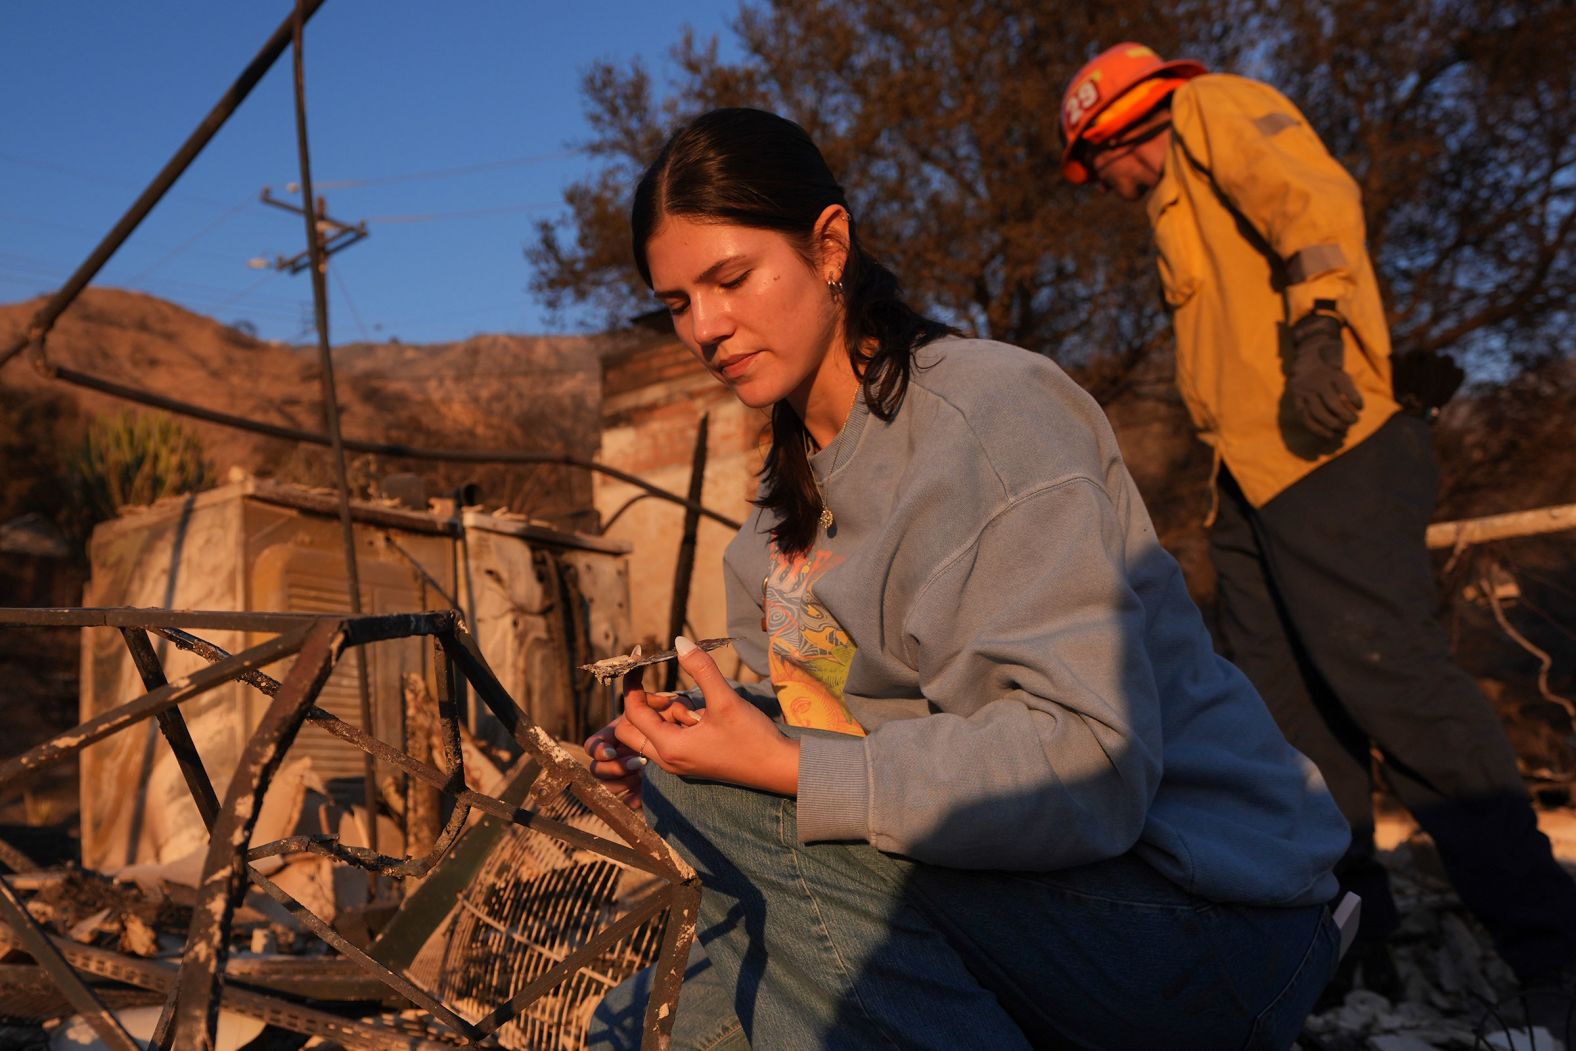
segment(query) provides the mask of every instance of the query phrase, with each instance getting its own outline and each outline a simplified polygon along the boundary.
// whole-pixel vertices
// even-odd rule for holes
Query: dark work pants
[[[1222,648],[1258,688],[1290,742],[1317,764],[1353,830],[1353,845],[1337,870],[1344,887],[1363,897],[1362,937],[1379,939],[1393,931],[1398,918],[1386,875],[1375,856],[1370,749],[1380,752],[1390,787],[1430,836],[1462,901],[1488,928],[1500,954],[1523,981],[1535,981],[1555,968],[1576,966],[1576,887],[1554,860],[1548,840],[1540,831],[1499,720],[1470,677],[1452,662],[1445,632],[1436,617],[1436,588],[1423,537],[1437,496],[1437,472],[1427,423],[1399,414],[1363,442],[1254,510],[1229,475],[1222,472],[1219,515],[1209,538],[1219,587]]]

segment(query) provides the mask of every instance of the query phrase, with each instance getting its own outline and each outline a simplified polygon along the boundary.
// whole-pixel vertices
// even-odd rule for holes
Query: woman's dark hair
[[[685,216],[777,231],[787,236],[807,260],[814,260],[814,224],[828,205],[846,205],[844,192],[804,128],[785,118],[757,109],[731,108],[712,110],[675,131],[643,174],[632,202],[631,223],[635,262],[649,288],[652,283],[646,248],[664,216]],[[862,247],[850,215],[848,255],[841,279],[844,302],[843,335],[869,411],[883,420],[893,419],[905,396],[916,348],[953,330],[914,311],[903,301],[897,277]],[[762,471],[762,490],[756,505],[777,512],[779,521],[771,532],[780,550],[790,555],[806,552],[814,541],[821,505],[807,453],[807,433],[802,420],[786,402],[778,402],[771,411],[771,446]]]

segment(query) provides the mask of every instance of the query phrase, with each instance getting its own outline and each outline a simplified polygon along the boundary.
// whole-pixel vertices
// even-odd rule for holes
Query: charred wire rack
[[[656,965],[642,1046],[666,1049],[699,901],[699,881],[683,861],[514,704],[453,611],[371,616],[119,609],[0,609],[0,628],[69,627],[119,630],[147,692],[0,763],[0,790],[16,788],[94,744],[156,720],[208,832],[206,853],[179,965],[82,945],[52,934],[30,914],[13,880],[0,875],[0,943],[30,955],[63,997],[114,1051],[140,1048],[89,982],[107,978],[163,1000],[150,1048],[206,1051],[213,1046],[220,1007],[352,1048],[433,1049],[460,1046],[562,1046],[565,1004],[606,988],[618,975],[654,960]],[[422,857],[392,857],[327,836],[295,836],[252,847],[251,841],[265,792],[301,727],[308,721],[448,798],[452,809],[432,849]],[[477,878],[445,891],[436,875],[417,891],[448,916],[444,927],[400,968],[374,958],[260,872],[253,861],[307,851],[390,878],[422,877],[441,869],[457,847],[483,853]],[[336,961],[415,1008],[420,1029],[334,1014],[260,985],[230,957],[232,921],[249,885],[265,893],[338,955]],[[443,771],[372,736],[316,706],[317,695],[347,650],[411,636],[433,639]],[[246,683],[268,699],[220,799],[181,713],[181,705],[234,680]],[[465,782],[455,694],[463,679],[519,745],[526,786],[517,802],[473,791]],[[209,662],[197,671],[169,681],[149,636],[161,637]],[[272,637],[233,656],[190,631],[239,631]],[[0,865],[16,870],[28,864],[21,854],[0,842]],[[636,876],[637,893],[613,893],[619,874]],[[281,680],[262,669],[293,658]],[[490,936],[494,945],[483,953],[475,947]],[[528,876],[507,890],[507,876]]]

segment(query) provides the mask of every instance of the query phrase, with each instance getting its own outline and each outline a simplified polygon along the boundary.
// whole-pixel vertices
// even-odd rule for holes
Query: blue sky
[[[463,338],[479,332],[539,333],[577,330],[577,319],[550,320],[528,291],[529,270],[522,254],[537,220],[562,213],[561,190],[593,167],[574,147],[588,138],[579,81],[590,62],[642,59],[662,84],[672,71],[667,52],[688,24],[702,37],[717,35],[729,56],[738,0],[688,0],[680,4],[608,0],[564,4],[521,1],[328,0],[306,28],[306,82],[314,180],[334,219],[369,222],[370,238],[335,256],[330,266],[330,325],[334,343],[395,338],[421,343]],[[292,8],[291,0],[11,0],[0,8],[0,67],[7,70],[6,136],[0,151],[0,302],[13,302],[56,289],[113,225]],[[249,261],[293,255],[305,247],[301,219],[258,201],[265,185],[281,198],[298,173],[288,51],[94,282],[156,294],[224,322],[250,321],[264,338],[310,343],[310,278],[250,267]]]

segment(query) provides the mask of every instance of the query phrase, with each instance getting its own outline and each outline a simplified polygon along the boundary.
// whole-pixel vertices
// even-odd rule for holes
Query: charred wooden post
[[[402,682],[405,708],[405,725],[406,753],[417,762],[431,764],[433,757],[433,746],[437,737],[436,706],[424,680],[418,675],[407,673]],[[405,806],[405,850],[408,855],[421,856],[432,849],[439,832],[441,794],[438,787],[407,774],[407,786]]]

